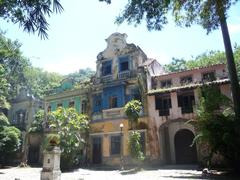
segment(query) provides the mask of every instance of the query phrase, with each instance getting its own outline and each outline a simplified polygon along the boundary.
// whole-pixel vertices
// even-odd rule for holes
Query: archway
[[[192,164],[197,163],[197,154],[196,145],[191,146],[192,142],[194,138],[194,135],[190,130],[186,129],[181,129],[176,133],[174,138],[175,152],[176,164]]]

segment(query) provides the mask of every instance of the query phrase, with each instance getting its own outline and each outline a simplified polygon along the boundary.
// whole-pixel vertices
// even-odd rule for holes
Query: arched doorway
[[[190,130],[186,129],[181,129],[183,130],[179,130],[175,135],[174,140],[175,150],[176,164],[192,164],[197,163],[197,156],[196,145],[191,146],[192,142],[194,138],[194,135]]]

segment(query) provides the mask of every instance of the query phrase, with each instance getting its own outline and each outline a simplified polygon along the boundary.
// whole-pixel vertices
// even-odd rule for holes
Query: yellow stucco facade
[[[117,165],[120,163],[121,153],[124,158],[125,163],[130,163],[129,157],[128,142],[129,133],[133,130],[129,130],[130,128],[128,121],[125,117],[124,119],[116,119],[99,122],[95,122],[90,124],[90,130],[91,128],[90,137],[90,141],[92,142],[95,137],[101,138],[102,163],[101,161],[101,163],[109,165]],[[120,154],[112,155],[111,152],[111,137],[120,135],[121,137],[121,150]],[[147,118],[143,117],[139,119],[139,124],[147,124]],[[145,133],[145,143],[146,155],[149,150],[147,148],[147,134]],[[91,148],[90,156],[92,162],[93,160],[93,143],[91,143]],[[140,127],[137,129],[141,132],[146,132],[146,129],[139,129]],[[123,126],[122,131],[121,130],[120,125],[122,122]]]

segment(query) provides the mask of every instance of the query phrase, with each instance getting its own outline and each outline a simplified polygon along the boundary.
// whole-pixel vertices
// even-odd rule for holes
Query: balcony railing
[[[130,78],[130,71],[125,71],[123,72],[119,72],[118,77],[118,79],[125,79]]]
[[[124,108],[111,108],[113,109],[109,109],[103,110],[103,118],[105,119],[114,118],[123,117],[124,115]]]
[[[101,81],[102,83],[111,82],[113,79],[113,75],[106,75],[108,76],[103,76],[101,77]]]

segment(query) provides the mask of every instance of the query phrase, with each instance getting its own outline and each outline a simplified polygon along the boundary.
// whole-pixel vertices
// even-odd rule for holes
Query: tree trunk
[[[231,86],[232,95],[234,107],[235,116],[236,120],[239,120],[240,122],[240,88],[237,73],[235,64],[234,59],[233,52],[232,48],[226,20],[222,3],[222,1],[216,1],[218,15],[219,15],[220,22],[222,34],[225,48],[225,52],[227,60],[227,63],[229,75]]]
[[[239,155],[238,146],[240,142],[240,88],[236,69],[232,48],[227,25],[226,18],[224,11],[224,8],[221,0],[216,0],[217,10],[219,16],[222,33],[225,48],[225,52],[227,60],[229,75],[230,80],[231,84],[232,95],[234,107],[235,117],[235,132],[236,144],[237,148],[235,150],[233,162],[233,165],[235,169],[235,171],[239,173],[240,158]]]

